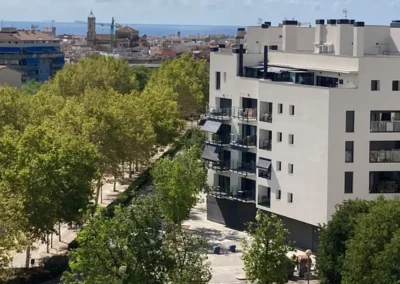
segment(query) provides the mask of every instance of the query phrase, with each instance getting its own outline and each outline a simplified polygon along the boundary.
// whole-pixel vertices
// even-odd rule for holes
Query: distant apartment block
[[[0,65],[5,65],[11,69],[19,71],[22,76],[22,81],[25,81],[33,79],[39,81],[45,81],[54,76],[57,71],[63,68],[64,64],[64,53],[60,51],[60,40],[48,34],[33,30],[18,30],[14,28],[1,28],[0,33]]]
[[[4,65],[0,65],[0,85],[4,85],[13,87],[20,88],[22,83],[22,77],[20,72],[13,70]]]
[[[301,248],[318,249],[318,224],[327,222],[335,211],[335,206],[344,200],[358,198],[372,200],[381,195],[391,199],[400,195],[400,21],[394,21],[388,26],[367,26],[362,22],[346,19],[316,20],[316,27],[300,27],[297,21],[285,21],[276,27],[267,22],[260,26],[248,27],[238,40],[238,48],[228,49],[223,45],[211,48],[209,105],[206,115],[207,119],[202,128],[208,135],[203,158],[208,168],[208,182],[212,189],[207,200],[207,219],[243,230],[245,222],[254,220],[256,208],[279,215],[290,231],[290,238]]]

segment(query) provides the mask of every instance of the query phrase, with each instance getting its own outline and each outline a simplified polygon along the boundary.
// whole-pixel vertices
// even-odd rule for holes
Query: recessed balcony
[[[230,145],[238,148],[242,148],[247,149],[256,148],[257,144],[257,136],[255,135],[240,135],[232,134],[231,136],[231,140]]]
[[[257,121],[257,108],[238,108],[238,119],[246,122],[253,121]]]
[[[217,120],[221,120],[224,121],[230,120],[233,115],[233,108],[223,108],[211,107],[207,107],[206,112],[206,117]]]
[[[230,144],[231,140],[231,135],[229,134],[222,134],[212,133],[208,140],[205,142],[208,144],[222,146],[227,146]]]
[[[256,168],[255,161],[251,161],[247,162],[243,161],[234,161],[232,162],[230,171],[233,172],[237,173],[244,176],[255,175],[256,173]]]
[[[258,198],[257,205],[260,206],[267,208],[270,208],[271,206],[271,188],[262,186],[259,186],[258,189]]]

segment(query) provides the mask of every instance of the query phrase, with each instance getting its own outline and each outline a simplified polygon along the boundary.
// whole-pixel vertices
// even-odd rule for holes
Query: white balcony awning
[[[219,160],[219,158],[218,157],[222,149],[222,147],[220,146],[216,146],[206,145],[201,157],[202,158],[209,161],[218,162]]]
[[[219,130],[222,124],[221,122],[211,120],[207,120],[203,126],[201,128],[202,132],[203,131],[214,133],[217,133]]]
[[[271,166],[271,162],[270,160],[262,159],[260,158],[257,162],[256,166],[259,168],[260,168],[264,169],[269,170],[270,166]]]

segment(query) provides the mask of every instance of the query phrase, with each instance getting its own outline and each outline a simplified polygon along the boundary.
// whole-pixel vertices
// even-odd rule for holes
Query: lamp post
[[[307,283],[309,284],[310,276],[310,269],[311,271],[310,267],[311,261],[309,260],[311,260],[310,256],[312,255],[312,251],[308,249],[307,251],[306,249],[306,254],[308,258],[307,261]]]

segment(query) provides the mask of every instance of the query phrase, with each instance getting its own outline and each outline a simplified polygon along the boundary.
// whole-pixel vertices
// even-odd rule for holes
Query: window
[[[281,190],[277,190],[276,193],[276,199],[279,200],[281,199]]]
[[[400,172],[396,171],[378,171],[376,172],[370,172],[370,186],[369,193],[374,193],[381,194],[400,193]]]
[[[281,161],[277,161],[276,164],[276,169],[277,171],[281,171]]]
[[[400,91],[399,86],[399,81],[395,80],[393,81],[392,82],[392,90],[395,91]]]
[[[292,164],[288,164],[288,170],[289,174],[293,174],[294,170],[294,165]]]
[[[354,128],[355,112],[353,111],[346,111],[346,132],[348,133],[352,133],[354,132]]]
[[[221,79],[220,76],[221,75],[220,72],[216,72],[216,90],[220,90],[220,82],[221,84],[220,79]]]
[[[354,156],[354,141],[346,141],[345,144],[345,162],[348,163],[353,163],[354,161],[353,154]]]
[[[283,133],[279,132],[277,134],[277,142],[282,142],[282,134]]]
[[[353,193],[353,172],[345,172],[345,188],[344,192],[347,194],[349,194]]]
[[[380,87],[380,81],[378,80],[372,80],[371,83],[371,91],[379,91]]]
[[[283,105],[282,104],[278,104],[278,114],[282,114],[283,112]]]
[[[227,76],[226,72],[225,71],[223,74],[224,83],[226,83],[227,79],[226,75]]]
[[[292,145],[294,144],[294,135],[293,134],[289,134],[289,144]]]
[[[287,195],[287,199],[288,203],[293,203],[293,194],[292,193],[288,193]]]
[[[290,105],[289,108],[289,112],[291,116],[292,114],[292,117],[295,113],[295,106],[294,105]]]

